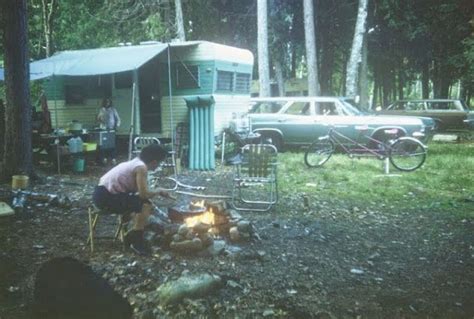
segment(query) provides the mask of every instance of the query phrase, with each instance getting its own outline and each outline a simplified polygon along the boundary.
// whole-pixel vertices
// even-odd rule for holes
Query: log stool
[[[88,245],[90,242],[91,253],[95,252],[94,251],[94,240],[101,238],[111,238],[113,237],[95,237],[95,230],[100,216],[109,215],[117,215],[118,219],[118,223],[113,239],[116,241],[118,237],[123,243],[124,236],[127,226],[130,221],[129,215],[126,216],[112,213],[106,210],[100,209],[94,205],[90,205],[88,209],[89,231],[89,235],[87,241]]]

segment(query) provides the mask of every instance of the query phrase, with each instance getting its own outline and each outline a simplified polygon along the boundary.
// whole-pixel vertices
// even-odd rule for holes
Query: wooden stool
[[[95,229],[99,220],[99,216],[104,215],[118,215],[118,225],[113,238],[115,242],[119,236],[122,243],[125,235],[124,234],[126,230],[126,225],[129,223],[130,219],[125,219],[123,215],[113,214],[105,210],[100,209],[94,205],[90,205],[88,209],[89,231],[89,235],[87,241],[88,245],[90,242],[91,253],[95,252],[94,251],[94,239],[98,239],[100,238],[95,236]],[[99,237],[102,238],[112,238],[110,237]]]

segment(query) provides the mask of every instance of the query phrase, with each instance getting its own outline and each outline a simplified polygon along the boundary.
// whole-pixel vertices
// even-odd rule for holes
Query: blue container
[[[76,173],[80,173],[84,172],[85,168],[85,159],[83,158],[75,158],[73,164],[73,171]]]

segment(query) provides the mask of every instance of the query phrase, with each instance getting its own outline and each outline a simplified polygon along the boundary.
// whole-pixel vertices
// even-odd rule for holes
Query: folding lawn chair
[[[232,204],[234,208],[238,210],[259,211],[269,211],[278,199],[277,174],[277,150],[272,144],[247,144],[242,149],[242,158],[241,162],[235,165],[232,196]]]

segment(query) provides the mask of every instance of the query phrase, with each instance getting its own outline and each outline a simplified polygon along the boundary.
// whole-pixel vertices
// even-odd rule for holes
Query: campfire
[[[188,217],[184,219],[185,224],[189,227],[194,227],[196,224],[201,223],[212,226],[216,225],[215,224],[215,215],[211,207],[209,209],[200,214],[197,215],[192,217]],[[206,208],[204,199],[201,201],[193,202],[189,205],[192,207]]]
[[[235,243],[246,239],[250,239],[253,232],[251,224],[242,218],[242,216],[233,209],[229,209],[224,201],[194,201],[187,205],[170,208],[168,214],[169,218],[174,222],[180,224],[176,231],[172,236],[172,240],[170,244],[170,249],[180,252],[198,252],[213,246],[215,241],[224,241],[229,240]]]

